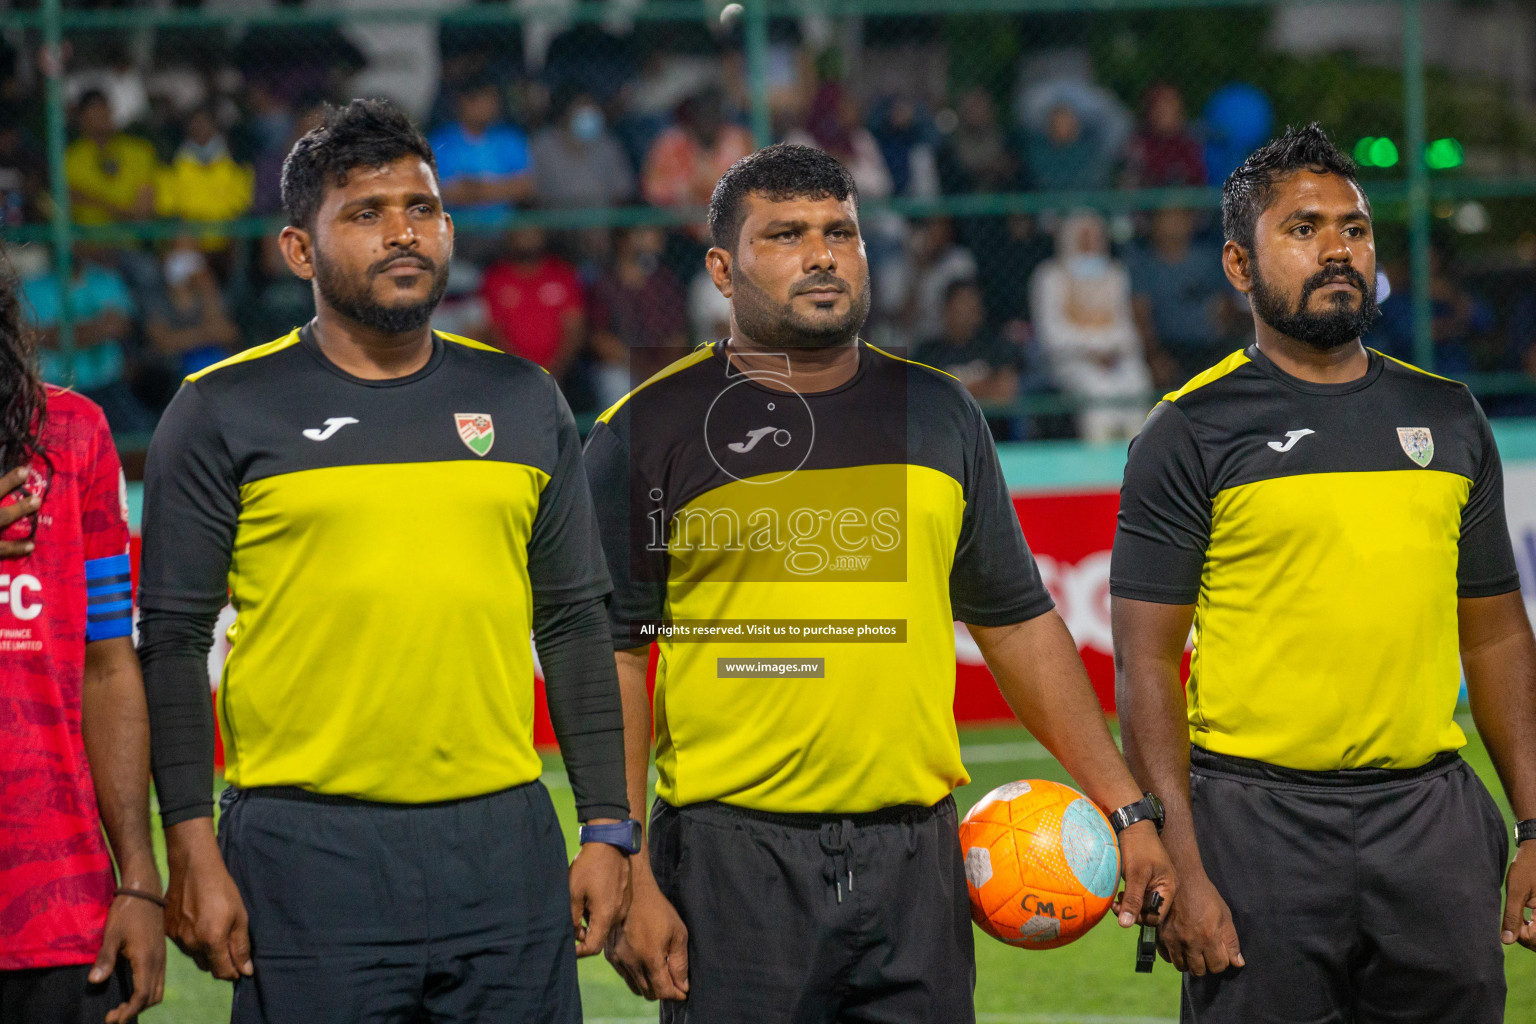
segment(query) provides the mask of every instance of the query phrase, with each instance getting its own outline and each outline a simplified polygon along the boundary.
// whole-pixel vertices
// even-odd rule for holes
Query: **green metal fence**
[[[166,8],[67,9],[62,0],[42,0],[38,10],[0,12],[0,31],[38,46],[52,215],[46,224],[9,225],[2,232],[7,242],[48,242],[59,281],[70,281],[72,244],[78,240],[150,243],[181,234],[186,226],[176,221],[144,221],[92,226],[75,223],[64,165],[69,130],[64,80],[76,42],[112,35],[179,32],[228,39],[255,27],[304,28],[425,23],[438,26],[488,30],[556,18],[567,24],[612,18],[611,6],[591,2],[546,9],[496,2],[435,11],[417,8],[313,10],[294,6],[266,10]],[[1129,38],[1165,48],[1166,67],[1176,72],[1181,58],[1180,26],[1263,13],[1276,6],[1263,0],[750,0],[725,7],[716,0],[643,0],[623,14],[633,22],[665,32],[737,19],[748,90],[750,130],[758,145],[772,140],[774,129],[771,90],[774,27],[790,19],[814,18],[835,26],[854,20],[910,25],[911,33],[947,33],[981,56],[989,52],[992,28],[1022,17],[1090,16],[1099,26],[1124,23]],[[1424,0],[1377,0],[1377,6],[1401,8],[1401,67],[1386,69],[1380,80],[1398,93],[1373,99],[1400,119],[1402,155],[1395,175],[1376,173],[1366,182],[1381,221],[1401,224],[1411,269],[1415,356],[1421,366],[1435,365],[1429,289],[1432,227],[1438,205],[1471,200],[1520,203],[1536,198],[1536,175],[1478,175],[1435,172],[1422,156],[1441,123],[1431,130],[1434,101],[1425,59]],[[991,217],[1088,207],[1111,213],[1153,210],[1172,204],[1214,210],[1220,195],[1213,187],[1032,191],[989,191],[873,201],[865,208],[908,216]],[[557,229],[651,225],[679,227],[700,222],[701,209],[626,207],[518,210],[490,219],[487,231],[532,224]],[[269,215],[196,226],[232,239],[250,239],[276,232],[282,221]],[[1535,390],[1526,374],[1506,373],[1474,375],[1470,382],[1485,394]],[[74,344],[68,288],[61,288],[60,347],[68,353]],[[1281,116],[1309,117],[1305,84]],[[1061,400],[1022,401],[1022,410],[1057,408]],[[1328,109],[1330,83],[1318,81],[1317,108]],[[1259,68],[1267,57],[1255,52],[1250,59]]]

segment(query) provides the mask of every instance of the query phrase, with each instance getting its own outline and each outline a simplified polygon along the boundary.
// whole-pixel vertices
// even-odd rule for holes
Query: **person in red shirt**
[[[482,277],[482,292],[487,306],[493,341],[506,351],[538,363],[561,383],[582,344],[586,321],[585,302],[574,266],[547,251],[547,235],[541,227],[522,227],[509,233],[507,257],[491,266]]]
[[[41,384],[28,339],[21,329],[15,285],[0,274],[0,471],[0,562],[0,1024],[123,1024],[162,998],[165,960],[161,882],[152,852],[148,817],[149,737],[145,696],[133,644],[125,482],[103,412],[79,394]]]

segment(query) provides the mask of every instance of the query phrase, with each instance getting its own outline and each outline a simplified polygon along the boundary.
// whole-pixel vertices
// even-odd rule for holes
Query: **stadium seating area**
[[[529,356],[557,374],[578,411],[597,411],[629,388],[628,352],[636,347],[679,348],[724,335],[725,306],[701,272],[705,238],[700,228],[642,226],[551,231],[518,223],[511,211],[633,207],[699,209],[722,169],[752,149],[749,83],[738,30],[642,21],[618,29],[592,21],[541,33],[515,22],[437,28],[434,78],[398,97],[418,115],[438,153],[443,192],[461,232],[448,295],[434,323]],[[214,41],[166,27],[133,45],[100,32],[78,40],[67,80],[71,137],[65,165],[77,224],[156,221],[181,227],[163,240],[76,243],[74,385],[103,403],[118,432],[145,434],[183,375],[233,350],[275,337],[310,316],[309,289],[284,269],[273,237],[229,237],[210,223],[281,213],[277,178],[288,147],[319,118],[321,105],[371,88],[377,68],[341,27],[264,25]],[[864,219],[876,297],[867,337],[955,373],[990,407],[999,438],[1128,437],[1160,390],[1178,383],[1251,335],[1246,307],[1219,272],[1220,230],[1212,209],[1170,206],[1133,214],[1064,209],[1056,213],[913,217],[875,206]],[[966,83],[941,32],[914,33],[897,18],[865,19],[858,68],[845,67],[848,53],[792,20],[772,22],[768,84],[774,137],[823,147],[848,163],[866,200],[947,198],[975,193],[1215,185],[1275,126],[1271,102],[1256,87],[1233,81],[1192,102],[1166,82],[1127,96],[1098,83],[1087,48],[1070,45],[1026,53],[988,84]],[[1430,280],[1438,371],[1536,371],[1536,257],[1487,295],[1470,280],[1446,233]],[[46,220],[51,208],[37,79],[12,48],[0,65],[0,212],[8,228]],[[61,291],[45,245],[7,246],[46,348],[54,337]],[[1371,343],[1405,359],[1413,354],[1404,262],[1388,252],[1384,270],[1399,289]],[[1491,399],[1493,412],[1531,413],[1536,398]],[[45,372],[62,381],[69,371],[56,353],[45,350]],[[1059,394],[1056,405],[1019,399]]]

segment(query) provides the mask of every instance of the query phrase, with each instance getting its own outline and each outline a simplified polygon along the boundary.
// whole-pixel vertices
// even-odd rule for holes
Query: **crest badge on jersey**
[[[455,413],[454,418],[456,428],[461,439],[468,448],[478,456],[485,456],[493,445],[495,434],[493,422],[490,415],[477,413]]]
[[[1402,449],[1419,467],[1427,467],[1434,456],[1434,443],[1430,429],[1425,427],[1398,427],[1397,432]]]

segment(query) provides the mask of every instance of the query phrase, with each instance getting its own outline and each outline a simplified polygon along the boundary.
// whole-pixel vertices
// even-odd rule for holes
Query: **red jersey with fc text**
[[[24,490],[43,495],[30,556],[0,560],[0,971],[91,963],[97,954],[115,883],[98,813],[93,783],[82,739],[81,712],[86,643],[130,634],[132,604],[125,482],[105,419],[98,406],[76,394],[49,386],[42,446],[47,457],[34,460]],[[3,539],[16,539],[32,528],[25,520],[4,532]]]

